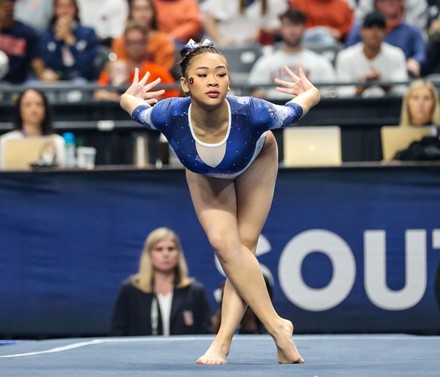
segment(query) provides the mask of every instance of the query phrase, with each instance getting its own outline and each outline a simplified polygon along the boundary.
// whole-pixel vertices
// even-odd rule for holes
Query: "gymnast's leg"
[[[237,217],[239,236],[241,243],[245,246],[255,255],[257,246],[258,239],[270,208],[273,196],[273,190],[275,183],[277,172],[277,145],[272,139],[272,135],[268,133],[264,151],[260,153],[269,154],[272,158],[258,158],[254,163],[251,170],[247,171],[235,181],[238,208]],[[222,301],[222,319],[219,330],[214,342],[208,350],[197,362],[205,362],[217,360],[226,361],[226,356],[229,350],[233,335],[235,332],[247,307],[247,305],[236,292],[231,282],[227,279],[224,289]],[[259,185],[252,187],[252,190],[248,190],[246,185],[252,184],[252,179],[246,179],[247,174],[258,174],[263,182]],[[258,202],[258,206],[253,205]],[[271,168],[268,168],[268,162]]]
[[[257,159],[247,171],[235,181],[214,179],[188,172],[187,179],[196,212],[210,242],[213,247],[228,278],[225,290],[221,327],[209,350],[196,362],[207,364],[225,364],[233,335],[246,308],[246,304],[241,300],[240,296],[246,300],[274,339],[278,350],[278,361],[284,363],[303,362],[291,338],[293,328],[292,324],[278,316],[273,307],[257,260],[254,254],[259,234],[267,216],[271,203],[278,166],[276,144],[272,134],[268,133],[265,146]]]

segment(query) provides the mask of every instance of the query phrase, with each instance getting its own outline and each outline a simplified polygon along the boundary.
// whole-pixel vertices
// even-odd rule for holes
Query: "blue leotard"
[[[302,117],[303,110],[300,105],[293,103],[282,105],[276,105],[261,99],[250,97],[227,96],[226,100],[229,105],[230,115],[229,127],[225,141],[225,152],[219,163],[214,166],[205,162],[200,155],[197,144],[203,144],[197,140],[190,123],[190,107],[191,101],[190,97],[182,97],[166,99],[159,102],[154,106],[142,105],[136,108],[132,114],[133,119],[148,128],[160,131],[165,136],[181,162],[185,167],[193,172],[219,178],[233,179],[246,170],[246,169],[258,155],[264,145],[265,135],[268,130],[286,127],[294,123]]]

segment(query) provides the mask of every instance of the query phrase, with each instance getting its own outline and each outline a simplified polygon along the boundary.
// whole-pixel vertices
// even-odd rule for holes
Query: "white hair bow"
[[[184,48],[192,50],[199,47],[209,47],[213,46],[213,42],[208,39],[205,39],[201,44],[197,43],[192,39],[190,39],[184,47]]]

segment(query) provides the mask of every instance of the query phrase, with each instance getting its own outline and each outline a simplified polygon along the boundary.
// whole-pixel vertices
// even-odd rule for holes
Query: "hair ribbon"
[[[208,39],[205,39],[201,44],[197,43],[192,39],[190,39],[184,47],[184,49],[191,50],[193,50],[199,47],[211,47],[214,45],[213,42]]]

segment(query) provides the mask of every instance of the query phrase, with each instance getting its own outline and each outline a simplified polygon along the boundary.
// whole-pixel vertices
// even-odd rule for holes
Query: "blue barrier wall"
[[[440,260],[440,166],[280,169],[274,202],[257,251],[260,264],[273,277],[275,306],[281,314],[295,321],[297,333],[348,332],[402,332],[437,333],[440,326],[440,316],[434,297],[433,286],[435,269]],[[194,213],[182,171],[104,170],[99,171],[11,173],[0,173],[0,337],[35,336],[39,337],[105,335],[108,331],[112,308],[120,283],[136,269],[143,242],[148,232],[159,226],[170,226],[180,234],[192,276],[204,283],[211,298],[213,311],[217,308],[213,293],[224,279]]]

